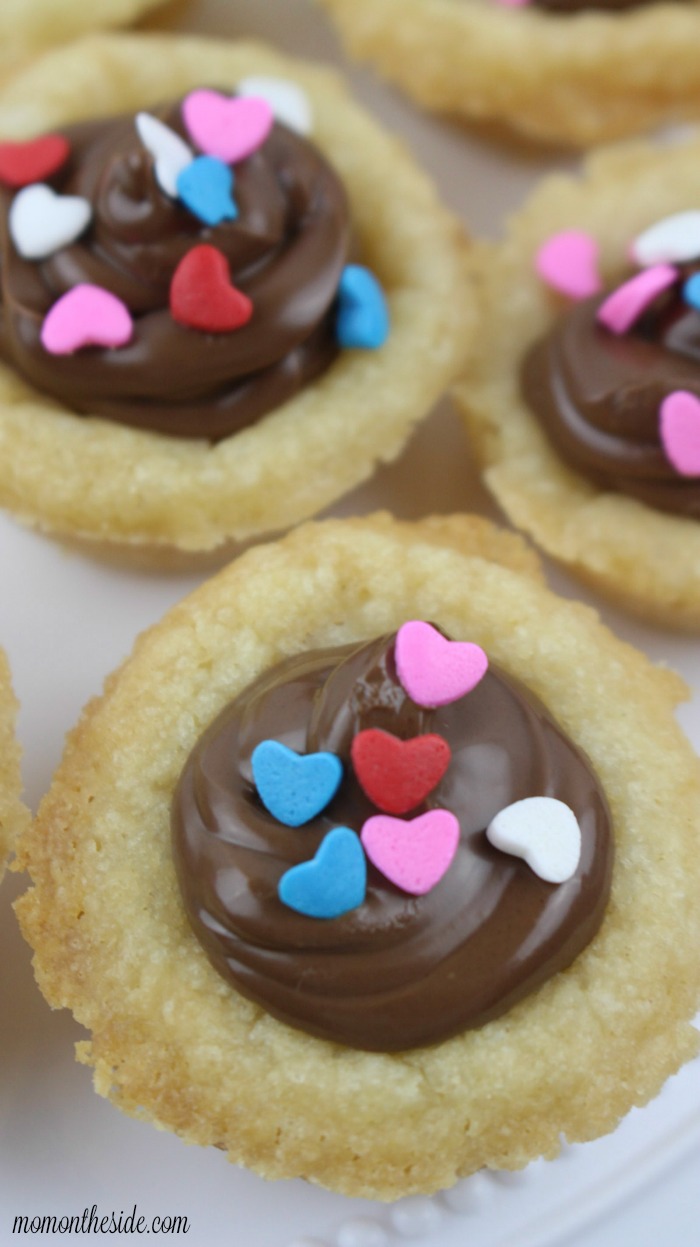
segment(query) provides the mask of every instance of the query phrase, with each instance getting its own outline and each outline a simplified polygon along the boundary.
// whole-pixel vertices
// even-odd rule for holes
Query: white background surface
[[[179,1140],[127,1119],[92,1093],[89,1071],[73,1063],[72,1045],[83,1033],[66,1013],[51,1014],[35,988],[26,949],[8,903],[25,885],[12,878],[3,886],[0,927],[0,1247],[12,1241],[12,1218],[18,1214],[75,1214],[96,1203],[101,1214],[134,1206],[145,1215],[184,1213],[190,1221],[189,1247],[318,1247],[376,1247],[410,1241],[434,1247],[692,1247],[700,1245],[700,1061],[686,1068],[646,1110],[633,1112],[615,1134],[592,1145],[567,1149],[556,1163],[532,1165],[523,1175],[475,1176],[446,1197],[406,1202],[390,1208],[353,1201],[294,1182],[271,1184],[228,1165],[219,1153],[186,1148]],[[27,799],[35,807],[61,753],[63,735],[107,674],[130,650],[134,637],[203,577],[144,573],[97,563],[22,530],[0,515],[0,641],[8,651],[22,708],[19,731],[24,745]],[[567,164],[565,158],[507,145],[423,115],[363,73],[352,73],[358,95],[392,128],[401,133],[440,185],[444,197],[475,232],[493,232],[544,171]],[[496,516],[476,479],[460,427],[446,404],[415,437],[402,459],[334,508],[336,514],[362,513],[383,505],[405,516],[469,509]],[[338,49],[323,18],[303,0],[181,0],[152,25],[267,37],[289,51],[337,62]],[[596,602],[611,627],[654,657],[680,669],[693,688],[700,689],[700,642],[649,629]],[[700,746],[700,710],[694,699],[679,714],[696,747]],[[551,580],[559,591],[595,601],[554,570]],[[80,1243],[91,1240],[66,1235],[59,1241]]]

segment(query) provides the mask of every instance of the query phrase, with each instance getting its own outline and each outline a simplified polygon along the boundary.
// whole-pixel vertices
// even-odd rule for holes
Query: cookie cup
[[[5,131],[18,139],[82,119],[139,110],[207,83],[232,90],[238,81],[252,74],[294,79],[309,94],[315,118],[313,137],[346,184],[363,262],[377,274],[387,295],[392,328],[386,345],[377,351],[345,351],[320,378],[257,423],[214,445],[136,430],[99,418],[74,414],[32,390],[9,366],[0,366],[0,502],[24,522],[69,537],[114,544],[201,551],[286,528],[318,512],[398,454],[416,424],[460,372],[474,324],[473,298],[467,271],[467,249],[461,229],[438,202],[433,189],[397,141],[385,133],[349,98],[336,76],[291,60],[255,44],[140,35],[92,37],[42,59],[0,94],[0,114]]]
[[[700,6],[693,0],[687,4],[657,4],[621,13],[586,12],[564,16],[528,7],[514,8],[488,0],[317,0],[334,21],[352,55],[370,62],[380,73],[426,107],[475,119],[499,121],[539,141],[582,146],[637,133],[665,123],[699,115],[700,69],[693,51],[700,34]]]
[[[122,1109],[199,1144],[214,1145],[271,1179],[298,1176],[349,1194],[384,1199],[445,1187],[482,1166],[520,1168],[535,1156],[556,1156],[562,1133],[573,1142],[608,1132],[631,1106],[645,1103],[699,1045],[690,1021],[699,993],[700,875],[696,844],[700,797],[696,759],[672,716],[684,686],[602,628],[593,610],[553,597],[520,539],[481,521],[462,518],[404,524],[382,517],[305,526],[280,542],[250,551],[178,606],[138,641],[133,654],[87,709],[68,741],[65,757],[19,854],[35,885],[17,904],[22,927],[33,949],[38,983],[52,1007],[68,1006],[93,1037],[78,1046],[78,1059],[94,1067],[95,1088]],[[197,738],[223,707],[265,669],[297,652],[372,638],[412,617],[433,619],[455,637],[477,640],[501,666],[527,683],[591,760],[611,804],[617,846],[611,899],[601,930],[577,961],[493,1023],[428,1048],[387,1055],[348,1049],[283,1025],[234,990],[215,972],[187,923],[170,853],[170,804],[180,771]]]
[[[489,487],[505,514],[572,573],[643,618],[686,631],[700,630],[700,522],[663,512],[622,494],[601,490],[560,459],[520,392],[519,369],[530,346],[547,332],[569,304],[546,287],[534,270],[534,258],[540,245],[551,235],[566,228],[587,231],[600,243],[602,279],[611,285],[627,277],[623,263],[632,239],[651,223],[700,200],[700,141],[696,140],[668,151],[635,144],[600,152],[587,161],[582,179],[559,175],[546,179],[524,209],[512,220],[506,242],[481,247],[478,262],[482,321],[481,354],[456,393]]]
[[[3,0],[0,10],[0,77],[15,71],[26,60],[49,47],[67,42],[90,30],[126,26],[134,22],[151,10],[162,4],[164,0],[99,0],[98,4],[87,5],[80,0]]]
[[[15,736],[15,725],[18,706],[11,687],[9,664],[4,653],[0,648],[0,882],[4,874],[8,859],[18,834],[25,829],[30,815],[20,800],[22,786],[20,772],[20,749]]]

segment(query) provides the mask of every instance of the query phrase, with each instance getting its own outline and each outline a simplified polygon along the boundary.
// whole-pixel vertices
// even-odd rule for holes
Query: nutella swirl
[[[393,1051],[431,1044],[496,1017],[574,960],[599,929],[609,892],[613,849],[610,817],[605,796],[586,759],[551,719],[543,705],[517,681],[492,666],[475,689],[464,698],[437,710],[422,709],[410,700],[396,678],[393,634],[364,644],[304,654],[285,661],[264,674],[223,711],[196,745],[184,768],[173,803],[172,821],[175,862],[189,922],[215,967],[235,988],[283,1021],[315,1035],[365,1050]],[[450,744],[453,759],[442,781],[412,817],[428,808],[445,807],[457,816],[462,831],[456,858],[437,886],[423,897],[404,894],[369,864],[366,902],[336,920],[313,920],[285,907],[276,894],[280,877],[289,867],[313,857],[326,833],[338,824],[358,830],[376,810],[358,786],[350,761],[350,746],[357,731],[378,727],[404,739],[436,731]],[[558,887],[544,882],[521,860],[492,848],[484,830],[496,813],[513,802],[532,795],[557,797],[574,811],[582,831],[582,856],[574,877]],[[301,753],[325,750],[339,754],[345,769],[340,789],[324,813],[297,830],[280,824],[262,806],[252,781],[251,755],[257,743],[272,737]]]
[[[674,391],[688,391],[700,397],[700,316],[682,301],[679,284],[656,301],[624,336],[613,334],[595,320],[603,295],[577,303],[560,316],[552,330],[528,352],[521,369],[521,390],[527,404],[536,415],[555,449],[564,461],[601,488],[632,496],[655,508],[695,518],[700,517],[700,479],[680,476],[663,452],[659,431],[659,409],[663,400]]]
[[[560,14],[572,14],[584,11],[594,10],[604,12],[615,12],[642,7],[647,7],[658,2],[658,0],[529,0],[534,7]]]
[[[72,158],[50,181],[55,191],[88,199],[94,211],[93,223],[82,238],[39,263],[21,258],[11,243],[7,223],[11,194],[0,190],[0,354],[33,384],[78,413],[94,413],[121,423],[185,438],[221,439],[254,421],[292,396],[329,366],[339,352],[334,331],[334,306],[339,280],[348,259],[350,232],[346,195],[338,178],[315,146],[278,123],[260,149],[235,167],[236,220],[206,228],[181,202],[169,199],[156,182],[152,157],[140,141],[132,116],[65,128]],[[211,243],[228,258],[233,284],[252,300],[254,309],[250,323],[228,334],[206,334],[178,325],[169,312],[169,290],[174,271],[187,252],[201,242]],[[39,338],[43,320],[54,301],[81,282],[103,286],[124,301],[136,322],[132,342],[117,350],[91,349],[60,357],[46,353]],[[187,137],[177,104],[153,113],[183,137]]]

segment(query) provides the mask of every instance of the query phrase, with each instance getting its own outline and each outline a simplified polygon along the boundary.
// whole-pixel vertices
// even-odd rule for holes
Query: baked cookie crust
[[[424,106],[474,119],[498,120],[535,139],[584,147],[699,115],[700,68],[693,51],[700,33],[700,8],[696,2],[659,4],[622,13],[585,12],[564,16],[530,8],[504,7],[490,0],[317,0],[335,22],[351,54],[366,61]]]
[[[8,858],[13,848],[17,835],[24,830],[30,815],[19,798],[22,786],[20,772],[20,750],[15,734],[15,724],[18,706],[11,687],[9,664],[4,653],[0,648],[0,882],[4,874]]]
[[[30,57],[52,46],[70,41],[90,30],[126,26],[162,4],[164,0],[99,0],[99,4],[87,5],[78,0],[4,0],[0,9],[0,76],[14,72]]]
[[[682,682],[609,634],[590,608],[556,598],[545,588],[535,561],[520,539],[469,517],[403,524],[384,516],[305,526],[278,543],[251,550],[183,602],[138,641],[132,656],[83,713],[33,828],[23,838],[18,856],[35,885],[17,904],[40,986],[53,1007],[69,1007],[93,1037],[78,1046],[78,1059],[93,1066],[96,1089],[126,1112],[176,1132],[189,1142],[216,1146],[269,1178],[300,1176],[348,1194],[384,1199],[444,1187],[482,1166],[517,1169],[536,1156],[556,1157],[562,1134],[576,1142],[610,1131],[630,1106],[644,1104],[699,1046],[691,1021],[700,993],[700,868],[696,848],[700,800],[697,760],[675,721],[672,707],[686,694]],[[498,1020],[433,1047],[386,1055],[346,1048],[291,1029],[239,995],[215,972],[187,923],[171,857],[169,804],[182,767],[200,733],[256,675],[292,653],[369,638],[398,627],[407,618],[432,618],[455,637],[478,641],[501,667],[525,681],[589,758],[602,783],[612,810],[617,845],[611,901],[599,934],[571,966]]]
[[[179,440],[72,413],[30,389],[9,367],[0,367],[0,502],[25,522],[62,535],[109,543],[202,551],[288,527],[317,512],[399,453],[413,428],[462,369],[474,326],[474,302],[468,274],[468,250],[460,226],[442,207],[427,180],[395,139],[384,132],[349,98],[335,75],[285,58],[260,45],[187,38],[114,35],[92,37],[43,58],[0,93],[0,114],[7,137],[27,137],[80,119],[138,110],[206,83],[233,89],[239,80],[255,73],[295,79],[309,95],[316,119],[313,137],[345,182],[364,261],[376,273],[387,295],[392,326],[388,342],[378,351],[346,351],[318,380],[259,422],[216,444]]]
[[[582,179],[559,175],[545,180],[526,206],[512,221],[504,244],[481,247],[478,262],[482,319],[481,354],[456,394],[484,470],[485,481],[508,517],[543,549],[578,576],[625,607],[661,624],[689,631],[700,629],[700,525],[693,519],[663,513],[622,494],[602,491],[561,461],[519,392],[519,368],[529,346],[546,332],[567,304],[543,284],[534,269],[535,253],[548,236],[568,228],[590,232],[601,246],[600,265],[605,284],[620,281],[630,241],[651,223],[700,201],[699,140],[666,151],[636,143],[598,153],[587,161]]]

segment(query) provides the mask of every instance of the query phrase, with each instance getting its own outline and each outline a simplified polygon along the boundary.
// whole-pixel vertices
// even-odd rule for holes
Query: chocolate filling
[[[435,1043],[496,1017],[574,960],[600,927],[609,892],[613,851],[610,817],[604,793],[584,756],[556,725],[540,701],[515,680],[493,666],[469,695],[439,710],[423,710],[408,698],[395,675],[393,634],[365,644],[304,654],[287,660],[265,673],[220,714],[197,744],[185,765],[173,803],[172,822],[175,863],[189,922],[215,967],[235,988],[283,1021],[318,1036],[365,1050],[394,1051]],[[411,817],[429,808],[447,808],[459,818],[461,836],[456,858],[437,886],[423,897],[405,895],[369,864],[367,898],[361,906],[334,920],[314,920],[285,907],[276,894],[280,877],[289,867],[312,858],[327,832],[339,824],[360,831],[365,819],[378,812],[358,786],[349,758],[354,734],[374,726],[404,739],[435,731],[449,742],[453,759],[442,781]],[[574,811],[582,831],[582,857],[574,878],[559,886],[543,882],[524,861],[493,849],[484,834],[490,819],[512,802],[532,795],[557,797]],[[338,792],[322,815],[297,830],[278,823],[262,806],[253,783],[250,756],[257,743],[271,737],[302,753],[327,750],[341,757],[346,772]]]
[[[572,14],[584,11],[593,10],[608,12],[614,12],[648,6],[659,2],[659,0],[530,0],[534,7],[561,14]]]
[[[521,369],[521,391],[526,402],[539,419],[552,445],[566,463],[602,488],[632,496],[657,509],[700,518],[700,479],[680,476],[664,454],[659,437],[659,407],[671,392],[684,389],[700,397],[700,315],[685,304],[677,287],[656,301],[629,333],[618,336],[596,322],[596,313],[605,296],[596,296],[572,306],[528,353]]]
[[[50,181],[58,193],[85,197],[93,206],[94,220],[82,239],[39,262],[25,260],[15,251],[6,226],[12,194],[0,189],[0,356],[31,382],[75,412],[97,414],[120,423],[184,438],[221,439],[252,423],[294,395],[329,366],[339,352],[334,331],[334,306],[340,276],[349,258],[350,232],[346,195],[338,178],[315,146],[278,123],[259,151],[235,166],[234,196],[239,210],[238,219],[210,228],[160,189],[154,174],[153,159],[138,137],[133,116],[68,127],[63,131],[73,150],[69,162]],[[254,301],[250,323],[230,333],[208,334],[178,325],[169,312],[169,289],[174,270],[187,252],[202,242],[216,246],[228,258],[233,283]],[[101,285],[122,299],[136,320],[132,343],[117,350],[86,348],[71,356],[53,356],[40,344],[41,325],[53,302],[80,282]],[[177,103],[153,112],[188,141]]]

